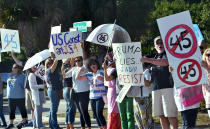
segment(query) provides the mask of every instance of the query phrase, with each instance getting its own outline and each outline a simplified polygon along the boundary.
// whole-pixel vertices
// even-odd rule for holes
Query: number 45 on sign
[[[19,38],[19,34],[17,30],[4,29],[0,29],[1,37],[2,47],[2,51],[0,52],[6,52],[14,50],[12,51],[19,53],[20,53],[20,47]]]

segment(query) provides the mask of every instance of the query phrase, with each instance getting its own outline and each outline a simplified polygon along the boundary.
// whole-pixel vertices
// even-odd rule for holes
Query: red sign
[[[189,85],[195,85],[199,83],[201,79],[202,75],[202,70],[199,63],[195,60],[191,59],[187,59],[183,61],[179,64],[179,65],[177,69],[177,73],[180,80]],[[198,78],[194,81],[188,81],[187,79],[190,75],[191,79],[192,77],[196,77]],[[186,66],[183,65],[190,62],[192,64],[188,65],[188,69]],[[197,67],[198,71],[198,75],[197,75],[196,71],[197,72],[195,69]],[[184,74],[184,76],[181,76],[181,74]]]
[[[193,30],[188,26],[183,24],[179,25],[178,25],[170,29],[166,35],[165,40],[165,44],[166,48],[169,52],[172,55],[178,58],[187,58],[191,56],[196,52],[197,48],[197,40]],[[172,35],[173,32],[179,29],[184,29],[184,31],[180,32],[180,36],[178,37],[177,35],[177,41],[174,43],[172,43],[172,40],[174,35]],[[179,53],[175,52],[178,47],[180,48],[180,50],[186,49],[191,47],[191,50],[189,52],[185,53]],[[192,38],[193,39],[187,38],[185,37],[189,34]],[[184,41],[188,43],[186,44],[182,44],[183,41],[184,43]],[[171,48],[169,47],[171,46],[174,46]],[[170,41],[169,43],[169,39],[170,37]],[[191,41],[192,39],[192,43]],[[170,46],[169,45],[170,43]]]

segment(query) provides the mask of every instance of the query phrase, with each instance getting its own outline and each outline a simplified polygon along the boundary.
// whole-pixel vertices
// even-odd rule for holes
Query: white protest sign
[[[44,65],[40,65],[36,72],[35,71],[35,75],[39,77],[43,80],[45,80],[44,75],[45,77],[45,69]]]
[[[197,85],[203,84],[207,82],[207,78],[206,73],[200,64],[202,60],[201,53],[198,47],[197,39],[193,30],[193,26],[190,15],[189,11],[185,11],[180,13],[169,16],[163,18],[157,19],[159,29],[164,43],[165,51],[166,51],[168,60],[170,65],[173,69],[172,75],[174,80],[174,85],[178,88],[184,88]]]
[[[80,43],[81,41],[82,43],[82,32],[80,31],[75,31],[73,32],[65,32],[57,34],[54,34],[51,36],[52,40],[53,47],[56,59],[59,60],[65,59],[68,58],[73,58],[78,56],[82,56],[83,54],[82,49]]]
[[[6,52],[14,50],[12,51],[19,53],[20,53],[20,48],[19,35],[18,30],[2,29],[1,27],[0,31],[1,35],[2,49],[1,53],[2,52]]]
[[[133,42],[131,43],[114,43],[112,44],[114,56],[116,60],[116,65],[119,82],[122,85],[126,85],[139,86],[144,85],[143,70],[142,64],[140,60],[142,57],[141,46],[140,42]]]
[[[131,87],[131,85],[125,85],[121,90],[118,95],[116,99],[117,102],[120,103],[122,102],[127,93]]]
[[[51,27],[51,35],[53,34],[58,34],[58,33],[61,33],[61,25],[60,26],[54,26],[54,27]],[[53,45],[52,45],[52,39],[50,37],[49,50],[50,52],[53,52]],[[51,36],[50,36],[51,37]]]

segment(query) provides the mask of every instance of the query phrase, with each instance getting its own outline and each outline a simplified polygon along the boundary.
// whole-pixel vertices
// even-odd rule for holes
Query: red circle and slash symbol
[[[170,29],[167,33],[165,39],[165,45],[170,54],[178,58],[187,58],[191,56],[196,52],[197,48],[197,40],[193,30],[188,26],[183,24],[179,25],[178,25]],[[191,42],[193,43],[192,46],[191,50],[187,53],[179,53],[175,52],[178,46],[179,43],[180,45],[181,43],[182,38],[188,35],[189,33],[191,36],[193,41]],[[185,29],[185,33],[181,36],[179,36],[175,44],[177,44],[177,45],[175,45],[171,48],[170,49],[169,42],[169,38],[170,38],[172,33],[176,30],[178,29]]]
[[[202,70],[200,64],[195,60],[191,59],[187,59],[183,61],[182,61],[179,65],[177,69],[177,73],[180,80],[187,84],[191,85],[195,85],[199,83],[201,79],[202,75]],[[194,81],[190,81],[186,80],[188,76],[192,70],[193,69],[195,69],[192,67],[197,67],[198,69],[198,76],[197,76],[198,78]],[[180,71],[182,66],[187,63],[188,63],[190,62],[192,63],[189,68],[186,72],[183,77],[180,75]]]

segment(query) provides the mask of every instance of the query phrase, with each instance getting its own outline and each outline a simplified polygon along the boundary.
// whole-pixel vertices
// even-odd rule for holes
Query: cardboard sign
[[[39,77],[44,81],[45,80],[44,75],[45,77],[45,69],[44,65],[40,65],[36,72],[35,71],[35,75]]]
[[[1,53],[2,52],[6,52],[14,50],[12,51],[19,53],[20,53],[20,48],[19,35],[18,30],[2,29],[1,27],[0,31],[1,35],[2,49]]]
[[[113,49],[114,57],[116,60],[116,65],[119,82],[119,84],[123,85],[127,85],[138,86],[144,85],[143,70],[142,64],[140,60],[142,57],[141,46],[140,42],[133,42],[131,43],[113,43],[112,45]]]
[[[51,35],[54,34],[62,33],[61,32],[61,26],[62,25],[58,26],[51,27]],[[50,37],[49,50],[51,52],[55,51],[53,50],[52,39]]]
[[[194,30],[198,44],[198,46],[200,46],[202,41],[204,40],[204,38],[197,24],[193,24]]]
[[[122,102],[130,88],[131,88],[131,85],[125,85],[121,90],[119,94],[116,99],[117,102],[120,103]],[[133,105],[132,104],[132,106],[133,106]]]
[[[82,50],[80,43],[81,41],[82,43],[82,32],[80,31],[76,31],[74,32],[65,32],[57,34],[54,34],[51,36],[52,40],[53,47],[55,55],[57,60],[60,60],[68,58],[72,58],[76,57],[81,56],[83,55]]]
[[[158,25],[164,44],[165,49],[167,56],[170,65],[173,69],[172,75],[174,80],[174,84],[176,88],[184,88],[188,87],[202,84],[207,83],[207,79],[206,72],[201,68],[201,64],[200,64],[202,60],[200,49],[199,50],[198,45],[195,33],[193,30],[193,26],[190,15],[189,11],[185,11],[180,13],[169,16],[163,18],[157,19]]]

